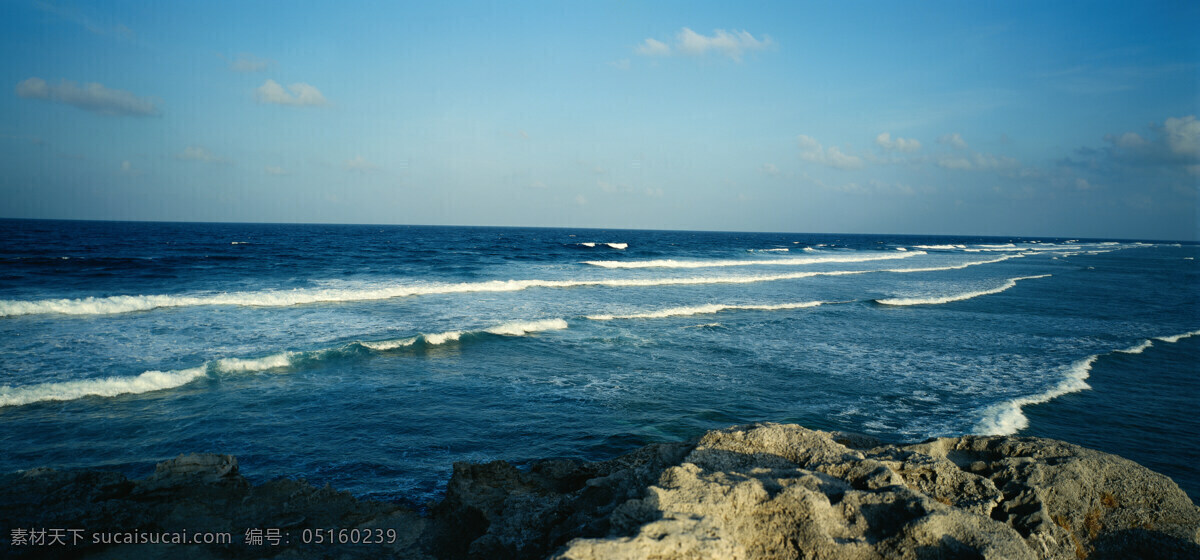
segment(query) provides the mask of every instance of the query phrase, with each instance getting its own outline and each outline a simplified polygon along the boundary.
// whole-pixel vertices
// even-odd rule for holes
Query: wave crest
[[[694,306],[686,306],[641,313],[618,315],[604,314],[586,316],[588,320],[605,321],[617,319],[662,318],[716,313],[727,310],[782,310],[815,307],[828,303],[821,301],[762,305],[743,305],[709,304]]]
[[[613,269],[670,268],[678,268],[682,269],[745,266],[804,265],[830,263],[849,263],[901,259],[927,254],[921,250],[901,254],[887,253],[864,255],[831,255],[827,256],[748,260],[714,260],[682,261],[670,259],[639,261],[584,261],[583,264]]]
[[[1040,275],[1014,278],[1008,280],[1000,286],[992,289],[935,297],[897,298],[875,299],[876,303],[892,306],[933,305],[942,304],[970,299],[977,297],[999,293],[1015,287],[1018,281],[1052,276],[1048,274]]]

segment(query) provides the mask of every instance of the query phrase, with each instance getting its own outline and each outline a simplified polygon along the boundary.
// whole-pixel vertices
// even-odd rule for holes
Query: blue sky
[[[1200,209],[1200,10],[1195,3],[796,3],[536,3],[86,2],[9,0],[0,4],[0,82],[9,86],[0,99],[0,216],[25,218],[445,224],[772,231],[1014,235],[1197,240]]]

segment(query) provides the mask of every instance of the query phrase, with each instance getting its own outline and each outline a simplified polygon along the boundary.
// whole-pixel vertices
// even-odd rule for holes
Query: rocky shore
[[[347,494],[288,479],[252,486],[238,472],[236,459],[226,455],[191,455],[160,463],[151,477],[133,481],[117,473],[39,469],[0,475],[0,543],[5,556],[36,558],[508,558],[602,559],[965,558],[1200,558],[1200,509],[1168,478],[1119,457],[1052,440],[1010,437],[941,438],[911,445],[888,445],[865,436],[815,431],[792,425],[756,424],[713,431],[691,442],[651,445],[606,462],[544,460],[522,471],[507,463],[455,464],[445,499],[424,517],[395,504],[360,501]],[[209,540],[228,534],[228,543],[196,544],[193,540]]]

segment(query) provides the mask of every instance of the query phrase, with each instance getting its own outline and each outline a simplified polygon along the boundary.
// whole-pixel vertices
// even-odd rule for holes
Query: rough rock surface
[[[792,425],[760,424],[714,431],[689,444],[648,448],[610,462],[591,464],[545,462],[523,473],[504,463],[457,465],[447,498],[433,519],[442,533],[462,535],[454,547],[436,551],[442,557],[597,559],[970,558],[1200,558],[1200,511],[1171,480],[1125,459],[1052,440],[1004,437],[943,438],[913,445],[886,445],[865,436],[815,431]]]
[[[303,481],[280,480],[253,487],[238,472],[237,459],[229,455],[193,454],[160,463],[149,478],[131,481],[119,473],[36,469],[0,476],[0,556],[38,558],[269,558],[376,558],[381,557],[426,558],[417,543],[427,521],[395,504],[358,501],[349,494],[312,486]],[[92,544],[95,535],[116,533],[122,535],[185,531],[192,535],[203,532],[228,532],[232,537],[230,544]],[[323,528],[395,529],[397,537],[394,543],[377,545],[300,544],[302,530]],[[84,529],[83,540],[76,545],[71,532],[62,539],[66,544],[13,545],[14,529]],[[290,535],[290,543],[251,545],[245,543],[246,530],[275,528]]]
[[[1200,511],[1171,480],[1122,458],[1053,440],[1005,437],[942,438],[911,445],[887,445],[866,436],[815,431],[792,425],[757,424],[710,432],[694,442],[652,445],[609,461],[591,463],[547,459],[520,470],[505,462],[455,465],[445,500],[425,518],[392,504],[356,501],[346,494],[285,480],[252,487],[238,473],[235,458],[219,455],[186,456],[161,464],[151,477],[133,482],[113,473],[34,471],[0,475],[0,531],[16,527],[86,527],[89,531],[116,530],[233,531],[236,541],[229,545],[99,545],[54,550],[11,547],[8,533],[0,535],[6,553],[64,557],[495,558],[617,559],[934,558],[1200,558]],[[241,541],[246,527],[279,527],[294,535],[304,528],[381,528],[397,530],[398,540],[390,545],[291,545],[250,547]]]

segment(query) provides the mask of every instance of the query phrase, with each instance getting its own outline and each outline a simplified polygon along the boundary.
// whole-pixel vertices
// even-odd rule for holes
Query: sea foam
[[[829,302],[819,301],[809,301],[807,302],[761,305],[704,304],[706,305],[675,307],[654,311],[621,315],[603,314],[586,316],[587,320],[606,321],[617,319],[642,319],[663,318],[715,313],[727,310],[762,310],[767,311],[796,309],[816,307]]]
[[[1170,343],[1175,343],[1184,338],[1200,335],[1200,330],[1193,331],[1181,334],[1168,336],[1158,337],[1154,337],[1158,340]]]
[[[832,263],[849,263],[901,259],[927,254],[921,251],[914,251],[902,254],[886,253],[859,255],[833,255],[813,257],[803,257],[772,259],[740,260],[707,260],[685,261],[669,259],[638,261],[584,261],[584,264],[613,269],[670,268],[680,268],[684,269],[699,268],[746,266],[765,266],[802,265]]]
[[[1044,403],[1063,395],[1091,388],[1086,382],[1094,362],[1105,354],[1095,354],[1072,363],[1066,370],[1063,380],[1053,388],[1042,393],[1026,397],[1021,397],[991,406],[984,411],[982,420],[976,425],[974,433],[985,435],[1010,435],[1027,427],[1029,422],[1022,409],[1024,406]],[[1152,338],[1173,344],[1184,338],[1200,335],[1200,329],[1176,335]],[[1152,340],[1145,340],[1133,347],[1112,351],[1130,354],[1140,354],[1152,345]]]
[[[1090,376],[1091,366],[1100,355],[1096,354],[1076,361],[1066,368],[1062,381],[1047,391],[1034,395],[1014,399],[994,405],[984,411],[983,417],[974,429],[973,433],[983,435],[1011,435],[1029,426],[1029,421],[1022,411],[1023,406],[1044,403],[1063,395],[1089,389],[1086,379]]]
[[[977,297],[999,293],[1015,287],[1018,281],[1049,277],[1049,274],[1014,278],[1007,280],[1001,286],[991,289],[943,296],[910,298],[897,298],[877,299],[876,302],[881,304],[895,306],[930,305],[942,304],[970,299]]]
[[[173,371],[149,371],[133,376],[46,383],[15,387],[0,385],[0,407],[21,405],[44,401],[68,401],[89,396],[112,397],[127,394],[137,394],[174,388],[207,376],[209,372],[229,374],[262,372],[293,367],[301,360],[319,360],[327,356],[344,355],[355,345],[377,351],[387,351],[422,343],[427,346],[434,346],[456,341],[468,335],[522,336],[538,332],[566,329],[569,325],[562,319],[510,322],[477,331],[449,331],[384,341],[361,341],[337,347],[305,352],[281,352],[257,358],[223,358],[210,361],[199,367]]]
[[[20,387],[0,386],[0,407],[22,405],[42,401],[67,401],[90,396],[111,397],[126,394],[134,394],[173,388],[189,383],[207,375],[207,366],[173,371],[147,371],[137,376],[108,378],[46,383]]]
[[[114,296],[101,298],[61,299],[26,301],[0,300],[0,317],[36,314],[97,315],[126,313],[165,308],[223,305],[258,307],[279,307],[312,304],[374,301],[413,296],[489,292],[513,292],[536,288],[615,287],[647,287],[712,284],[743,284],[798,279],[821,276],[837,276],[887,272],[908,273],[946,271],[999,262],[1017,256],[1006,255],[996,259],[936,267],[837,271],[810,271],[768,275],[701,276],[697,277],[557,280],[498,280],[442,284],[410,284],[371,286],[356,288],[320,288],[189,295],[154,295]],[[920,253],[910,252],[881,255],[870,260],[906,258]]]

